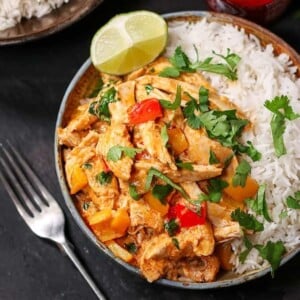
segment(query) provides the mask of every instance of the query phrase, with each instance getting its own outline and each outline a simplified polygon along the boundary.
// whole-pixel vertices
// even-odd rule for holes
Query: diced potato
[[[108,208],[97,212],[88,218],[89,225],[93,226],[94,225],[102,224],[103,223],[111,220],[112,218],[112,210]]]
[[[168,134],[169,138],[168,142],[173,150],[174,150],[175,154],[178,155],[185,151],[188,147],[188,143],[186,138],[182,130],[178,128],[171,128],[169,129],[168,130]]]
[[[130,262],[133,258],[132,254],[127,251],[114,241],[108,241],[110,242],[106,242],[107,247],[112,251],[115,256],[121,259],[126,262]]]
[[[70,192],[71,194],[75,194],[86,186],[88,183],[87,177],[84,171],[80,165],[79,164],[75,164],[70,167],[71,168],[66,168],[67,175],[69,187],[70,187]]]
[[[127,212],[124,208],[120,208],[115,214],[111,222],[111,228],[116,231],[123,234],[125,233],[130,224],[130,220],[129,216]]]
[[[218,244],[216,247],[215,253],[218,257],[220,261],[221,266],[223,270],[229,271],[233,269],[233,266],[231,262],[230,261],[232,254],[233,254],[230,242],[225,242],[227,243]]]
[[[157,211],[163,216],[167,214],[169,209],[169,205],[168,203],[164,204],[162,204],[160,200],[153,196],[152,192],[150,191],[143,196],[144,200],[148,202],[149,206]]]
[[[256,194],[258,190],[259,186],[257,182],[250,176],[248,176],[244,187],[240,186],[233,186],[232,181],[231,183],[232,180],[228,182],[230,184],[224,190],[224,192],[228,195],[234,200],[242,202],[243,201],[248,198],[254,197]]]

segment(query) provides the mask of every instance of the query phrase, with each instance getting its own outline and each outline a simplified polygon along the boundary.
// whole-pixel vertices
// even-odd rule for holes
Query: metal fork
[[[65,236],[64,230],[65,218],[62,210],[56,201],[32,170],[27,163],[11,144],[7,141],[7,147],[0,143],[0,178],[4,186],[15,205],[19,213],[32,231],[38,236],[42,238],[46,238],[53,241],[66,253],[88,283],[98,298],[103,300],[107,299],[98,288],[92,279],[76,256]]]

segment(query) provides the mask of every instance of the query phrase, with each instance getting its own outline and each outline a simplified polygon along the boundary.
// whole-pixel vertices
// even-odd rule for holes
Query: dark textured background
[[[46,185],[61,204],[65,211],[67,219],[67,233],[81,258],[109,299],[195,299],[199,300],[206,299],[212,300],[223,299],[268,299],[277,300],[300,299],[300,259],[299,255],[278,270],[275,279],[271,279],[270,275],[243,285],[225,289],[202,291],[190,291],[178,290],[148,283],[125,270],[112,260],[101,253],[97,249],[83,234],[73,220],[64,204],[55,173],[53,146],[55,121],[61,99],[68,84],[74,74],[89,55],[89,47],[91,39],[96,30],[110,18],[117,13],[140,9],[147,9],[162,13],[184,10],[203,10],[207,8],[204,1],[198,0],[106,0],[94,12],[73,26],[53,36],[26,44],[0,48],[0,139],[10,139],[27,157]],[[0,300],[52,300],[65,299],[74,300],[95,298],[89,287],[67,258],[61,255],[55,246],[34,236],[19,216],[1,185],[0,186]],[[300,9],[300,2],[295,0],[284,16],[268,28],[284,39],[299,52],[300,48],[300,18],[295,18],[294,11]]]

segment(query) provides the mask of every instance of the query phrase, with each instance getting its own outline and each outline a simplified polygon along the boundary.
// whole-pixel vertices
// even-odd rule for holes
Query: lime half
[[[106,24],[97,31],[92,40],[91,47],[91,58],[92,62],[97,69],[103,72],[118,75],[122,75],[128,73],[145,65],[155,59],[165,48],[167,40],[167,25],[165,21],[162,17],[155,13],[147,11],[135,11],[128,13],[118,15],[114,17]]]

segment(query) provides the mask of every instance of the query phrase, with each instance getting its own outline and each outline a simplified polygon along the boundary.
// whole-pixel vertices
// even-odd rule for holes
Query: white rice
[[[29,18],[35,17],[39,18],[47,14],[54,9],[60,7],[64,3],[66,3],[70,0],[0,0],[0,31],[1,31],[14,26],[18,23],[21,22],[22,18],[31,19]]]
[[[251,239],[254,244],[265,244],[269,240],[274,242],[279,240],[283,241],[288,251],[300,244],[300,210],[286,208],[285,203],[287,196],[293,196],[296,191],[300,190],[300,119],[293,121],[286,121],[286,127],[284,138],[287,154],[277,159],[274,150],[270,126],[272,113],[263,106],[266,99],[270,100],[276,96],[285,95],[289,97],[291,105],[296,112],[300,113],[300,79],[295,76],[296,70],[286,54],[274,55],[272,45],[262,47],[258,39],[254,36],[245,34],[244,30],[231,25],[224,25],[204,19],[198,23],[188,25],[182,22],[174,22],[169,25],[169,40],[166,55],[172,55],[177,46],[182,46],[183,51],[194,61],[196,57],[193,44],[198,48],[200,61],[212,55],[212,50],[225,55],[228,48],[242,58],[238,66],[238,80],[234,82],[222,76],[210,73],[204,73],[206,77],[219,92],[229,98],[243,111],[254,124],[254,130],[248,132],[242,137],[244,141],[250,140],[262,154],[262,159],[256,163],[249,160],[252,167],[252,176],[261,184],[267,184],[266,195],[269,212],[273,221],[269,223],[260,216],[256,218],[264,224],[264,232],[254,234]],[[242,273],[268,265],[259,255],[257,250],[253,249],[248,256],[244,264],[239,263],[238,254],[244,250],[243,240],[237,240],[232,243],[235,255],[233,262],[238,273]],[[288,217],[281,219],[279,216],[282,211],[287,209]]]

